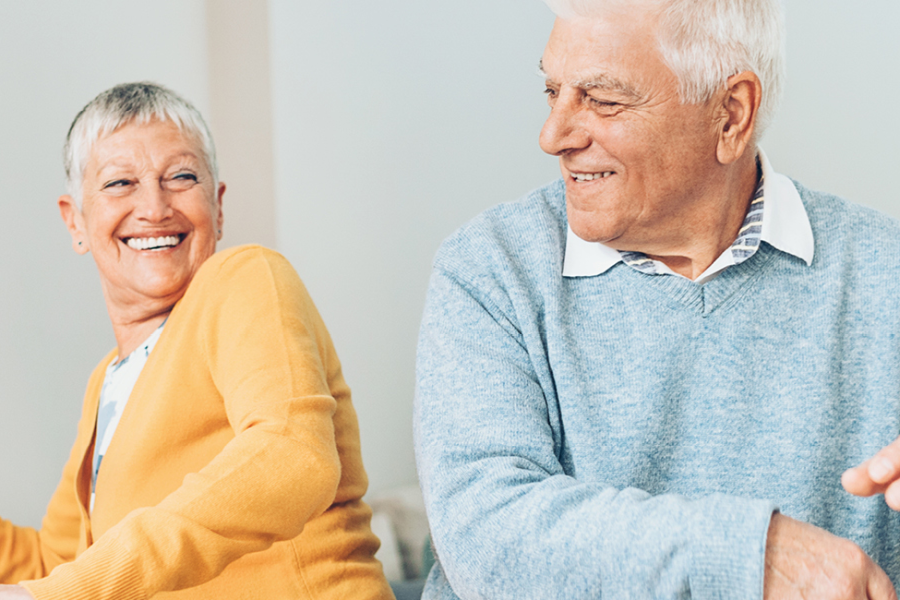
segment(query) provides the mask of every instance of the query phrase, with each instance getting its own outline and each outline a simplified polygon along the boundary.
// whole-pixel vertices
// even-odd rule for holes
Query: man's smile
[[[614,174],[614,171],[603,171],[605,172],[589,173],[580,173],[570,172],[570,177],[578,182],[592,181],[593,180],[606,178]]]

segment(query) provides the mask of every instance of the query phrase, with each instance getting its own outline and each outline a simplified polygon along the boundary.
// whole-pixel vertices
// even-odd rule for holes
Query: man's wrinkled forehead
[[[538,68],[550,87],[559,88],[570,86],[586,91],[595,90],[615,92],[629,98],[637,99],[641,97],[642,82],[635,79],[635,67],[646,62],[649,47],[656,47],[655,20],[649,18],[647,14],[636,11],[628,14],[611,14],[601,17],[569,19],[556,19]]]

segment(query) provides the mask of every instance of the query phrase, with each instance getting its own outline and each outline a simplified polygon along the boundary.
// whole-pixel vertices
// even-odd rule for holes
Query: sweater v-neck
[[[618,266],[631,272],[633,276],[644,279],[641,283],[662,293],[691,311],[705,318],[709,316],[717,310],[730,305],[740,297],[740,291],[746,288],[747,283],[760,273],[765,271],[775,255],[780,252],[766,243],[762,243],[756,253],[746,260],[736,265],[730,266],[713,279],[701,284],[677,275],[665,274],[644,274],[622,264]]]

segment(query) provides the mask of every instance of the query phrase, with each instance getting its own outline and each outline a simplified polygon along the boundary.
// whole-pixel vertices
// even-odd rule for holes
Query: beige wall
[[[209,117],[216,143],[221,178],[228,185],[224,201],[225,226],[222,247],[246,243],[256,243],[276,248],[271,96],[267,2],[240,0],[206,0],[208,35],[210,108]]]

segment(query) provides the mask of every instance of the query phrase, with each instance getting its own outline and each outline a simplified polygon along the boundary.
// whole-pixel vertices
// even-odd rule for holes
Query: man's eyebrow
[[[598,73],[568,83],[574,87],[585,90],[594,89],[616,92],[620,93],[634,99],[640,99],[642,96],[632,86],[625,82],[604,73]],[[541,76],[548,80],[552,81],[552,78],[544,71],[542,61],[539,61],[538,70]]]

